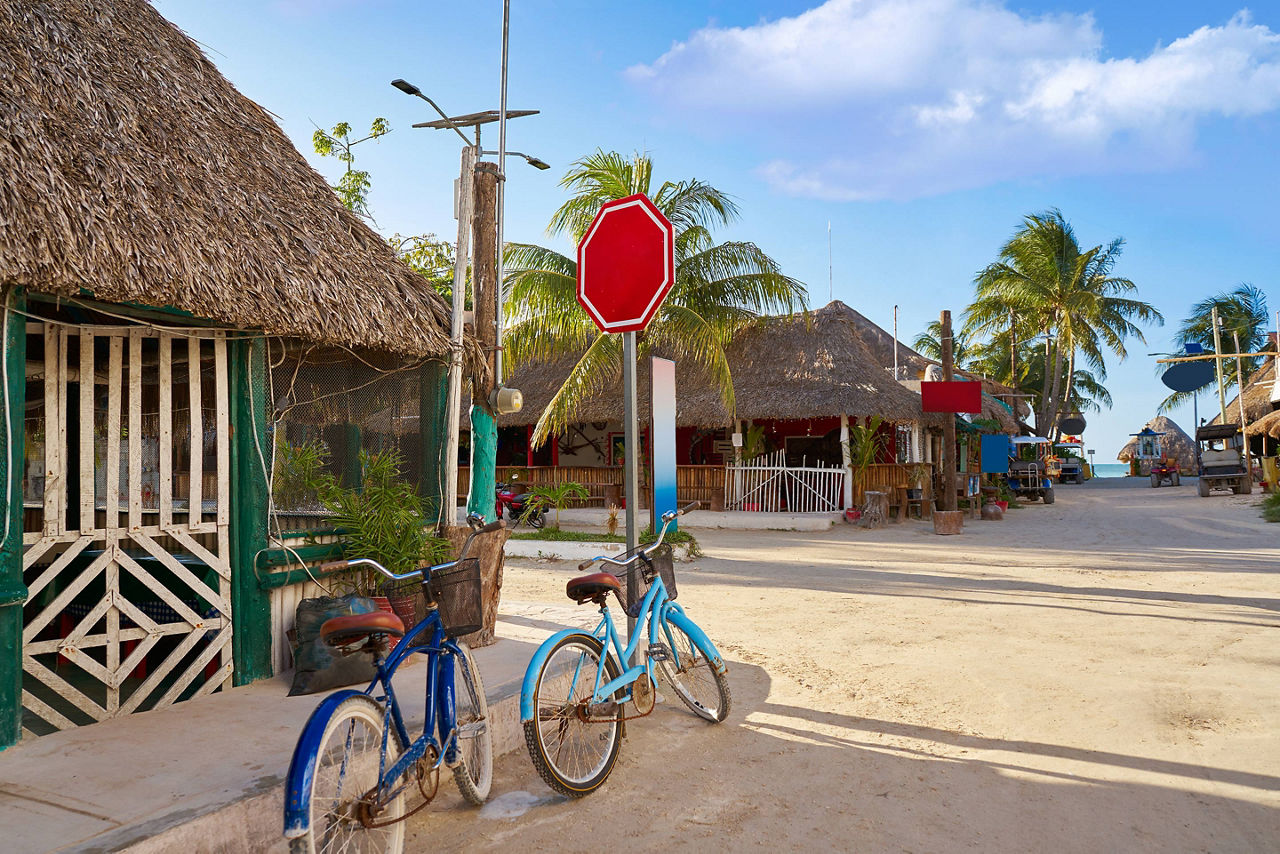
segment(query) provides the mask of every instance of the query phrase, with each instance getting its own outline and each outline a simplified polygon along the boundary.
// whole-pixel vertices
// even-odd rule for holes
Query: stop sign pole
[[[578,244],[577,297],[581,306],[603,332],[622,335],[623,351],[624,446],[624,478],[626,543],[629,552],[638,546],[639,464],[639,441],[636,368],[637,356],[636,333],[648,326],[674,282],[674,227],[645,195],[638,194],[604,204]],[[628,602],[636,601],[639,583],[634,564],[628,574]],[[637,620],[628,617],[628,638],[634,637]]]

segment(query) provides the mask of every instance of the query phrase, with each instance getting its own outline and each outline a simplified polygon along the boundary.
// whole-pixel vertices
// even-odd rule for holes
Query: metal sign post
[[[624,491],[625,499],[626,547],[629,552],[638,546],[639,462],[639,446],[637,405],[636,354],[636,332],[623,332],[624,450]],[[634,603],[639,591],[639,583],[634,563],[627,575],[628,603]],[[636,618],[627,616],[628,643],[636,630]]]

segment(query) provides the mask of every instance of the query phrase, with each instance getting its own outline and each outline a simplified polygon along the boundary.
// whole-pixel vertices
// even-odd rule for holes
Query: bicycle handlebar
[[[421,576],[426,573],[428,577],[435,572],[454,568],[464,560],[475,537],[482,534],[500,530],[506,527],[505,520],[500,519],[485,525],[480,525],[484,517],[472,513],[466,520],[473,530],[465,542],[457,559],[400,574],[394,573],[378,562],[369,558],[346,559],[322,563],[316,569],[321,572],[336,571],[361,566],[370,567],[390,579],[398,581]]]
[[[620,560],[601,555],[581,563],[578,568],[580,572],[585,571],[596,563],[605,563],[625,568],[635,561],[636,557],[642,554],[647,556],[656,550],[663,542],[667,531],[670,525],[676,518],[700,507],[700,501],[694,501],[684,507],[674,511],[669,511],[662,515],[663,525],[655,542],[639,550],[639,552],[625,560]]]

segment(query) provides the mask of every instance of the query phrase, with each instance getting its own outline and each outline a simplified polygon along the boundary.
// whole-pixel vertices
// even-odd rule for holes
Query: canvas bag
[[[371,656],[364,654],[343,655],[325,643],[320,636],[320,629],[324,622],[334,617],[375,612],[379,609],[372,599],[353,594],[340,597],[320,597],[304,599],[298,604],[295,617],[294,676],[289,696],[315,693],[373,680],[376,672]]]

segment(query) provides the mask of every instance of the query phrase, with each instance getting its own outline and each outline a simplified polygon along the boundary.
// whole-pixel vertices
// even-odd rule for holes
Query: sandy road
[[[680,599],[729,659],[736,707],[724,725],[706,725],[672,701],[631,726],[618,766],[606,787],[582,801],[561,800],[542,784],[524,752],[509,754],[495,768],[494,801],[481,812],[462,808],[452,792],[410,824],[408,850],[649,851],[663,848],[727,850],[834,849],[864,851],[1278,851],[1280,840],[1280,526],[1263,524],[1245,497],[1198,498],[1192,485],[1154,490],[1139,481],[1105,480],[1061,488],[1058,504],[1014,510],[1002,524],[969,521],[962,537],[936,537],[926,523],[911,522],[872,532],[845,525],[820,535],[777,532],[711,532],[699,537],[708,556],[678,567]],[[561,602],[570,564],[517,564],[508,568],[503,600]]]

